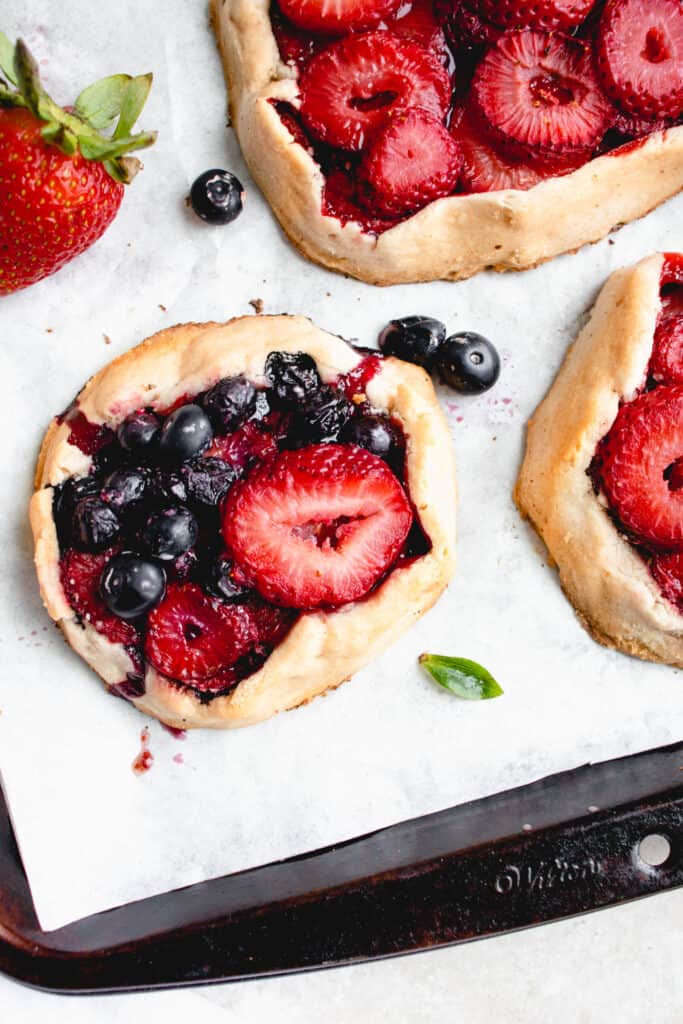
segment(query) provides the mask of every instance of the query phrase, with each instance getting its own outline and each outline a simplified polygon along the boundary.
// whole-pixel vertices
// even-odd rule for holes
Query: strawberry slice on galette
[[[307,256],[325,266],[377,284],[469,277],[483,269],[524,269],[598,239],[617,226],[643,215],[683,188],[683,4],[678,0],[281,0],[212,0],[213,19],[225,66],[232,121],[253,176],[294,244]]]
[[[50,424],[41,450],[30,511],[38,576],[46,607],[73,648],[99,674],[111,692],[174,728],[247,726],[305,702],[348,679],[431,606],[448,583],[454,568],[455,486],[450,437],[429,376],[419,367],[355,347],[300,318],[259,316],[218,324],[178,326],[161,332],[108,365],[87,383],[71,406]]]
[[[530,420],[525,458],[514,494],[520,510],[542,537],[560,574],[560,581],[582,622],[599,642],[642,658],[683,667],[683,254],[651,256],[635,266],[613,274],[603,289],[586,326],[569,353],[552,388]]]

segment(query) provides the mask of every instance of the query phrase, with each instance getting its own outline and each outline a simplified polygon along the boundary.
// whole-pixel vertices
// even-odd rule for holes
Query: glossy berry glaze
[[[683,613],[683,254],[666,254],[661,279],[661,307],[654,335],[652,353],[643,387],[633,399],[621,404],[616,420],[599,445],[589,471],[596,491],[602,495],[617,526],[630,540],[644,559],[664,596]]]
[[[392,572],[426,553],[430,547],[409,499],[405,470],[405,441],[399,422],[371,406],[364,392],[381,366],[381,355],[367,354],[352,371],[330,384],[323,383],[313,360],[305,354],[271,353],[266,364],[267,387],[257,388],[243,377],[227,378],[200,395],[185,395],[168,410],[137,410],[115,429],[88,423],[76,404],[58,419],[70,425],[70,442],[93,459],[88,476],[69,479],[54,490],[53,511],[60,547],[62,589],[79,620],[128,652],[134,668],[109,692],[130,701],[144,695],[146,671],[151,666],[177,686],[191,690],[203,704],[230,692],[240,681],[259,669],[301,615],[318,608],[329,609],[366,597]],[[294,521],[303,504],[313,511],[289,531],[277,520],[289,507]],[[265,561],[256,542],[267,547],[276,528],[280,538]],[[355,515],[359,487],[364,511]],[[269,500],[271,519],[259,514]]]
[[[598,155],[624,152],[642,144],[652,132],[681,123],[683,111],[679,49],[683,54],[683,12],[676,9],[677,0],[538,0],[417,0],[413,2],[324,4],[305,0],[282,0],[271,5],[271,23],[282,58],[298,75],[301,104],[272,101],[294,141],[305,148],[324,172],[322,212],[377,236],[438,198],[512,188],[525,190],[550,177],[568,174]],[[320,8],[329,11],[343,8],[382,12],[381,18],[362,17],[358,31],[348,31],[349,15],[335,34],[311,30]],[[618,4],[629,5],[628,18],[619,17]],[[661,89],[672,78],[669,93]]]

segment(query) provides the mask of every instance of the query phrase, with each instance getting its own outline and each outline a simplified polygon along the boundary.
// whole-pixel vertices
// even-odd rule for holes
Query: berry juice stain
[[[152,768],[154,757],[149,748],[149,740],[150,732],[149,727],[145,726],[140,733],[141,749],[138,755],[132,764],[132,769],[135,774],[140,775],[144,774]]]
[[[174,763],[179,764],[184,764],[184,757],[182,753],[177,753],[172,759]]]
[[[181,741],[185,741],[187,738],[187,731],[185,730],[169,726],[163,723],[161,723],[163,729],[168,733],[175,739]]]

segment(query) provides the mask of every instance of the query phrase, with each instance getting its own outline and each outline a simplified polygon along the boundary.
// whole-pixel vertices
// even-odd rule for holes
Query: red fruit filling
[[[597,63],[604,87],[617,104],[630,114],[653,121],[660,119],[676,120],[683,112],[683,6],[679,0],[608,0],[600,22],[597,45]]]
[[[661,280],[661,304],[662,308],[661,315],[663,317],[683,315],[683,255],[676,253],[665,254],[665,260]]]
[[[331,146],[350,151],[360,151],[395,112],[418,105],[441,119],[445,118],[450,103],[451,87],[449,78],[438,58],[423,47],[388,32],[379,31],[349,36],[334,44],[312,58],[301,77],[301,114],[304,124],[314,137]]]
[[[227,547],[251,576],[260,595],[274,603],[300,609],[342,605],[364,597],[394,563],[410,531],[413,515],[407,496],[394,474],[379,457],[353,446],[331,444],[313,446],[293,452],[284,452],[255,470],[245,481],[231,490],[224,508],[223,533]]]
[[[60,562],[60,576],[62,587],[70,605],[80,618],[91,625],[113,643],[119,643],[127,646],[139,643],[140,635],[136,627],[114,615],[108,610],[99,593],[100,578],[107,563],[115,553],[114,549],[99,553],[82,552],[71,548],[65,552]]]
[[[597,0],[411,0],[380,10],[381,5],[324,0],[292,0],[272,9],[273,28],[283,59],[298,68],[300,102],[296,108],[281,102],[274,104],[295,143],[305,148],[323,171],[322,212],[343,224],[356,223],[364,233],[379,235],[440,197],[511,188],[528,189],[550,177],[570,173],[592,158],[612,151],[622,154],[652,133],[677,124],[683,117],[683,103],[677,103],[683,66],[678,47],[678,24],[683,14],[679,0],[609,0],[604,11]],[[617,64],[639,98],[646,94],[654,75],[667,103],[623,102],[609,83],[604,60],[597,64],[598,37],[620,53]],[[407,124],[423,108],[450,131],[464,159],[457,177],[455,152],[425,119],[420,161],[405,160],[408,131],[399,132],[398,121]],[[658,26],[667,9],[676,9],[661,39]],[[374,21],[366,21],[361,8],[374,10]],[[621,9],[634,10],[633,26]],[[459,120],[463,107],[473,116]]]
[[[630,535],[639,552],[648,562],[653,576],[664,596],[683,612],[683,312],[672,314],[664,305],[657,324],[647,378],[647,388],[621,407],[614,423],[599,445],[590,470],[597,491],[601,490],[618,525]],[[679,254],[666,254],[661,280],[662,296],[666,289],[679,287],[683,269],[683,260]]]

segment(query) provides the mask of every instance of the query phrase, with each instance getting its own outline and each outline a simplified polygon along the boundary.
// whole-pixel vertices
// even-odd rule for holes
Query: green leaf
[[[74,105],[76,114],[85,120],[95,129],[102,130],[109,128],[119,116],[131,77],[124,74],[117,74],[102,79],[94,83],[82,91],[77,98]]]
[[[18,84],[16,74],[14,69],[15,55],[15,46],[6,35],[0,30],[0,71],[7,82],[16,86]]]
[[[113,134],[114,140],[129,136],[147,100],[152,85],[153,77],[151,73],[129,78],[122,98],[119,122]]]
[[[503,690],[489,672],[479,664],[468,659],[424,653],[418,660],[435,682],[456,696],[469,700],[482,700],[495,698],[503,694]]]
[[[85,138],[80,139],[80,150],[84,158],[88,160],[96,160],[109,161],[126,154],[152,145],[157,137],[157,132],[142,132],[136,135],[118,139],[108,139],[103,137]]]

